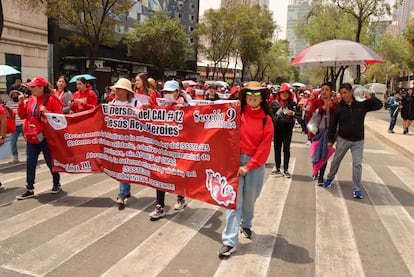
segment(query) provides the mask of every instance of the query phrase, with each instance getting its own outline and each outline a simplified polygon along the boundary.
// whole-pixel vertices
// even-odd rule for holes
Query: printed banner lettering
[[[102,172],[119,181],[143,185],[232,209],[236,209],[236,197],[238,187],[239,147],[240,108],[229,103],[222,104],[177,108],[171,107],[159,107],[151,109],[139,109],[132,107],[103,104],[91,110],[69,115],[47,113],[44,122],[44,130],[51,153],[53,171],[58,172],[81,173]]]

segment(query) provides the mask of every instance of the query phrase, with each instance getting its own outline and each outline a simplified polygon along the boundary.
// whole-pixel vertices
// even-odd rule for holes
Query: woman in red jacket
[[[252,238],[252,232],[251,230],[254,211],[255,202],[261,191],[263,185],[265,169],[265,163],[270,152],[273,135],[273,125],[270,108],[267,101],[270,95],[270,91],[267,87],[262,87],[258,81],[251,81],[244,86],[240,91],[241,112],[240,135],[240,165],[238,172],[240,177],[237,198],[237,206],[236,210],[226,210],[226,225],[222,235],[222,241],[223,245],[219,251],[219,257],[222,258],[230,255],[235,252],[238,241],[239,228],[242,235],[247,238]]]
[[[73,95],[73,100],[71,106],[71,110],[75,113],[87,110],[93,109],[98,103],[98,99],[95,92],[89,88],[88,88],[86,80],[84,77],[81,77],[76,80],[76,84],[78,91],[76,91]]]
[[[15,198],[21,200],[34,197],[34,189],[36,168],[40,152],[42,152],[46,163],[49,168],[53,178],[53,185],[51,193],[57,193],[61,191],[60,180],[60,174],[52,172],[52,166],[50,153],[48,145],[42,131],[42,126],[40,122],[40,117],[45,113],[49,112],[58,113],[62,113],[62,102],[52,92],[47,81],[41,77],[35,77],[32,81],[26,84],[31,88],[32,95],[27,99],[25,99],[25,95],[20,95],[18,105],[18,114],[20,118],[25,120],[23,126],[23,128],[26,140],[26,153],[27,157],[26,164],[26,190]]]

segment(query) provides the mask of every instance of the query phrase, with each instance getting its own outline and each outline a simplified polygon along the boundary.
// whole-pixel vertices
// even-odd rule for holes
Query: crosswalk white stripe
[[[37,195],[46,191],[50,191],[52,187],[51,183],[52,183],[51,177],[48,177],[48,178],[36,183],[35,186],[35,195]],[[65,183],[67,183],[72,182],[83,178],[91,174],[72,174],[62,173],[61,176],[61,180],[62,188]],[[8,205],[13,202],[18,200],[13,200],[2,204],[2,206]],[[26,176],[26,175],[22,176],[25,180]],[[22,185],[23,189],[25,185]],[[48,172],[49,169],[46,167]],[[23,183],[26,184],[26,183],[27,182]]]
[[[404,167],[400,167],[388,166],[388,167],[404,184],[410,188],[413,193],[414,191],[414,182],[413,184],[414,177],[414,173],[408,168]]]
[[[365,189],[366,193],[373,204],[378,215],[387,231],[397,250],[400,254],[406,265],[410,273],[414,276],[414,220],[407,211],[401,204],[384,183],[384,181],[379,177],[371,166],[367,164],[363,164],[363,172],[364,180],[363,185]]]
[[[24,179],[24,185],[26,181],[26,171],[23,172],[25,173],[19,172],[15,172],[5,173],[1,175],[1,179],[2,183],[6,184],[10,182],[13,182],[20,179]],[[49,172],[49,168],[45,165],[41,165],[40,168],[37,168],[36,173],[36,174],[40,174],[45,172]]]
[[[86,202],[98,196],[106,193],[114,189],[116,186],[114,182],[109,182],[105,180],[87,187],[67,196],[58,199],[14,216],[0,222],[3,226],[0,230],[0,241],[5,240],[36,225],[46,221],[51,218],[52,218]],[[59,205],[59,203],[63,203],[70,198],[70,205]]]
[[[143,208],[139,206],[142,205],[140,201],[131,201],[127,203],[129,207],[120,213],[116,207],[110,207],[87,221],[71,229],[32,249],[20,256],[13,259],[2,267],[7,269],[37,275],[44,275],[50,272],[81,251],[94,243],[101,238],[105,236],[141,212],[154,203],[152,202]],[[150,188],[146,188],[134,195],[138,198],[145,197],[153,197],[154,190]]]
[[[228,259],[221,262],[215,274],[216,277],[225,276],[266,276],[268,271],[273,251],[277,252],[279,250],[274,248],[288,193],[292,182],[292,178],[276,177],[271,175],[267,179],[265,183],[260,196],[256,202],[253,226],[254,235],[251,242],[246,244],[240,243],[238,249],[239,255],[235,255]],[[292,158],[290,161],[290,172],[294,171],[296,159]],[[269,221],[269,218],[273,219]]]
[[[339,182],[335,180],[335,185],[328,189],[315,186],[316,202],[316,211],[315,266],[315,276],[365,276],[357,246],[351,222],[348,211]]]
[[[159,229],[155,232],[136,248],[102,275],[107,277],[116,276],[139,276],[141,277],[150,276],[148,277],[157,276],[199,231],[220,207],[194,200],[190,204],[195,211],[192,215],[188,216],[184,211],[179,213],[174,219],[167,222]]]

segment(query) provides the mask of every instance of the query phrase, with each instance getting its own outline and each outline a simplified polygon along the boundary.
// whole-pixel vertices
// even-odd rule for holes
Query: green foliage
[[[164,12],[156,12],[147,20],[142,24],[136,24],[135,29],[125,33],[124,41],[128,48],[128,54],[143,62],[149,63],[155,65],[158,69],[158,74],[163,74],[165,68],[176,67],[180,67],[184,65],[187,57],[193,53],[193,49],[187,40],[188,39],[183,27],[177,19],[171,18]]]

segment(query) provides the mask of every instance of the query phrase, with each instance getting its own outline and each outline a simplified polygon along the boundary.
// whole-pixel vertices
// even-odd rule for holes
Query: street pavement
[[[270,174],[273,164],[273,153],[269,156],[263,190],[256,205],[252,240],[241,237],[237,252],[229,259],[218,260],[217,251],[221,245],[221,233],[225,224],[225,209],[189,199],[187,208],[180,213],[173,210],[175,195],[166,195],[167,217],[154,222],[149,220],[148,215],[154,208],[155,189],[134,185],[126,210],[119,211],[115,203],[118,186],[117,182],[103,174],[62,174],[63,191],[56,195],[50,194],[51,176],[42,159],[37,169],[36,198],[20,201],[15,200],[15,196],[22,192],[25,182],[25,163],[7,165],[8,159],[0,160],[0,179],[6,188],[0,194],[0,276],[238,276],[414,276],[414,159],[414,135],[402,135],[402,129],[397,126],[395,135],[387,133],[388,122],[378,119],[373,112],[366,117],[366,136],[363,171],[363,187],[365,198],[361,200],[352,198],[351,165],[350,154],[346,155],[333,186],[327,189],[316,186],[311,177],[311,168],[306,137],[295,127],[290,165],[291,179]],[[25,158],[24,143],[19,141],[20,160]]]

